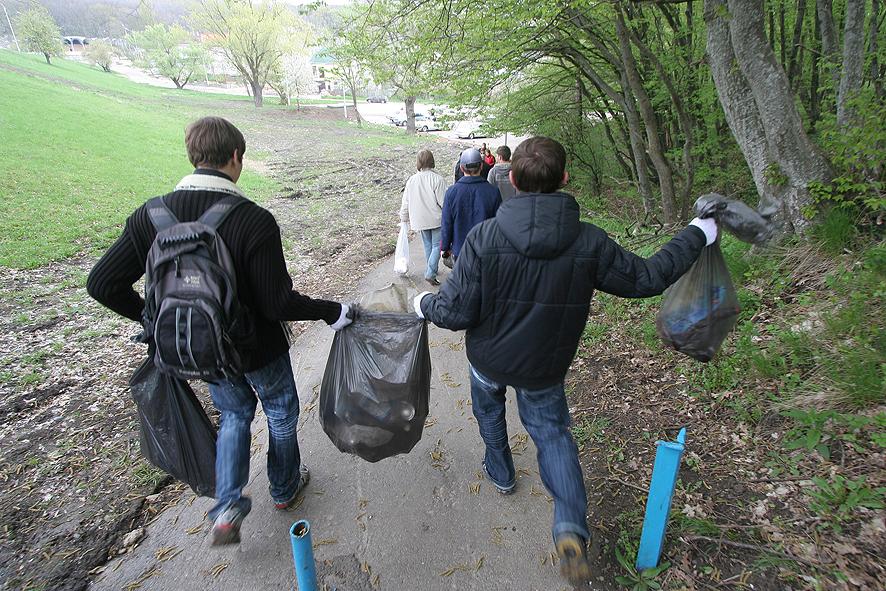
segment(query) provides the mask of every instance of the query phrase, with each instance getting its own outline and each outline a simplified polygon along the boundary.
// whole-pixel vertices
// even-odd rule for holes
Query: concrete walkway
[[[260,410],[253,426],[254,442],[249,484],[244,491],[253,498],[253,510],[242,526],[242,544],[219,548],[210,547],[205,513],[213,501],[187,493],[148,528],[146,537],[133,552],[113,560],[90,588],[97,590],[183,590],[296,589],[288,531],[294,520],[307,519],[311,522],[320,589],[345,591],[470,590],[569,590],[551,559],[553,548],[550,536],[552,505],[538,475],[534,449],[517,417],[516,406],[510,397],[508,415],[518,475],[517,493],[504,498],[481,474],[482,443],[472,413],[463,335],[431,326],[432,384],[429,416],[422,440],[410,453],[372,464],[338,451],[320,428],[316,408],[320,385],[333,334],[325,324],[317,322],[294,343],[292,357],[302,408],[299,437],[304,460],[313,475],[301,505],[287,512],[275,511],[268,495],[265,460],[267,425]],[[390,258],[373,270],[355,290],[354,298],[397,280],[424,291],[421,240],[412,240],[410,278],[396,278]]]

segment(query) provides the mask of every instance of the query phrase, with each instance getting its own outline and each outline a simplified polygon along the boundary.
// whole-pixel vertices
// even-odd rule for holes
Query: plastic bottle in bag
[[[408,223],[401,222],[396,249],[394,255],[394,272],[400,275],[405,275],[408,273],[409,257]]]

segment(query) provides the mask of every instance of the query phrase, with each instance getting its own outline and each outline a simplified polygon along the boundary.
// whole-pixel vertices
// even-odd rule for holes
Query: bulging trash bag
[[[755,210],[743,202],[714,193],[701,195],[695,203],[696,214],[700,217],[714,216],[720,226],[740,240],[751,244],[763,244],[772,238],[774,229],[771,223]]]
[[[356,455],[371,462],[411,451],[421,438],[425,420],[428,414],[431,370],[427,323],[411,311],[411,297],[404,286],[392,286],[371,294],[355,305],[356,314],[353,323],[335,334],[321,387],[320,398],[320,422],[326,433],[339,450]]]
[[[400,275],[404,275],[408,274],[409,256],[408,224],[402,221],[394,256],[394,272]]]
[[[703,249],[701,254],[688,272],[666,291],[662,307],[656,318],[656,327],[659,336],[666,345],[699,361],[706,362],[714,357],[723,341],[734,326],[740,310],[735,290],[718,242]]]
[[[157,467],[190,486],[198,496],[215,497],[216,431],[195,394],[187,382],[165,374],[156,368],[152,357],[144,361],[130,379],[130,389],[137,406],[141,429],[140,444],[142,455]]]

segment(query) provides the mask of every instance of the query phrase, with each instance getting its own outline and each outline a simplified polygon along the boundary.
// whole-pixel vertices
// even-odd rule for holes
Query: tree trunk
[[[816,0],[817,15],[820,27],[822,48],[822,52],[824,66],[831,78],[833,85],[832,87],[835,94],[838,88],[840,76],[837,66],[837,39],[832,8],[832,0]]]
[[[405,98],[406,126],[406,130],[408,134],[415,135],[416,131],[415,120],[415,112],[414,108],[416,100],[416,96],[409,96]]]
[[[622,86],[624,95],[623,108],[628,127],[632,156],[639,190],[644,207],[644,212],[648,218],[653,216],[655,211],[655,205],[649,180],[646,159],[645,147],[642,135],[640,119],[636,109],[636,103],[623,71],[622,74]]]
[[[249,83],[250,89],[253,96],[254,102],[255,107],[261,107],[263,103],[263,85],[255,78],[250,78]]]
[[[872,56],[869,71],[869,79],[873,83],[877,97],[883,98],[883,78],[879,72],[878,52],[879,16],[879,0],[872,0],[871,22],[869,28],[868,55]]]
[[[865,0],[847,0],[843,42],[843,62],[837,102],[837,122],[840,127],[845,127],[850,121],[853,115],[847,104],[860,90],[862,82],[865,56],[864,51],[864,40]]]
[[[707,33],[707,57],[719,99],[729,126],[749,167],[760,198],[760,212],[780,223],[783,217],[780,211],[787,186],[770,183],[767,172],[777,166],[769,148],[763,124],[747,81],[734,65],[736,60],[730,39],[727,21],[722,16],[725,7],[720,0],[704,0],[704,11]]]
[[[677,221],[677,214],[671,166],[665,155],[660,141],[657,117],[648,94],[643,86],[632,51],[621,8],[616,4],[616,31],[619,41],[627,81],[636,99],[645,124],[647,147],[658,177],[662,200],[662,212],[665,223],[672,223]]]
[[[357,108],[356,89],[356,83],[350,85],[350,92],[352,100],[352,104],[356,119],[359,126],[362,126],[362,118]]]
[[[783,68],[786,64],[786,51],[787,47],[786,38],[785,7],[785,3],[788,0],[779,0],[779,29],[780,51],[780,61]]]
[[[792,88],[798,88],[798,80],[802,71],[801,65],[802,59],[798,60],[799,51],[802,41],[802,35],[805,17],[805,12],[807,0],[797,0],[795,20],[793,34],[788,63],[788,77],[791,83]]]
[[[814,40],[815,44],[811,52],[811,65],[809,95],[809,122],[811,129],[814,129],[819,119],[821,111],[820,104],[821,100],[820,83],[820,39],[821,35],[820,28],[820,21],[816,17],[814,27]]]
[[[683,151],[683,157],[685,181],[679,206],[681,219],[686,219],[688,212],[690,198],[694,182],[694,161],[693,157],[694,143],[694,135],[693,122],[685,107],[673,80],[655,54],[633,31],[629,30],[630,39],[640,51],[642,56],[653,65],[661,80],[667,89],[675,110],[680,129],[684,136]]]
[[[51,61],[50,60],[51,56],[50,53],[46,52],[43,52],[45,59],[47,64],[51,65]]]
[[[778,63],[765,38],[760,0],[728,0],[730,19],[728,23],[729,35],[736,62],[750,89],[765,132],[766,141],[779,169],[770,171],[770,176],[784,177],[787,187],[781,207],[785,220],[795,232],[802,232],[809,224],[803,210],[812,203],[808,185],[812,182],[821,182],[830,180],[830,165],[805,133],[784,70]]]

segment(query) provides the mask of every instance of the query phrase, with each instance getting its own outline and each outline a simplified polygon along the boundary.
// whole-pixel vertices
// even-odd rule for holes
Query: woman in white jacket
[[[439,286],[440,282],[436,279],[440,255],[440,232],[444,197],[447,186],[444,179],[434,171],[435,163],[432,151],[424,149],[420,151],[417,158],[417,172],[407,180],[403,194],[399,215],[402,222],[409,222],[411,230],[421,234],[426,258],[425,281],[434,286]]]

